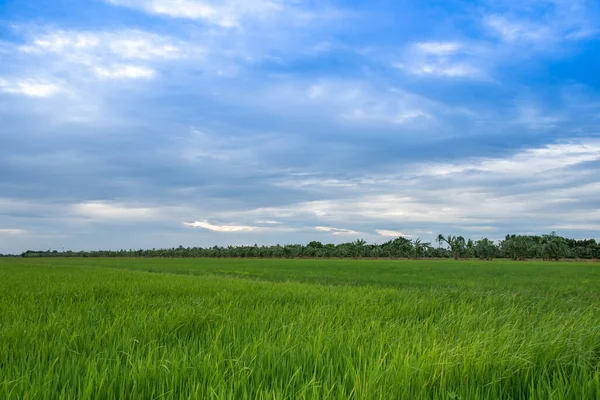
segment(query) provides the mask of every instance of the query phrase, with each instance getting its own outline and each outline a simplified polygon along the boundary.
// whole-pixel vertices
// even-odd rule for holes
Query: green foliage
[[[427,242],[423,243],[420,239],[416,239],[412,244],[413,251],[415,258],[420,258],[424,256],[431,248],[431,243]]]
[[[436,260],[399,261],[188,259],[4,259],[0,261],[0,399],[181,399],[459,399],[597,399],[600,394],[600,271],[594,263],[527,263]]]
[[[501,254],[500,253],[497,247],[494,242],[486,238],[482,238],[484,239],[479,240],[474,243],[473,249],[475,257],[481,260],[491,260],[497,257]]]
[[[527,236],[507,235],[505,240],[501,241],[500,246],[505,256],[514,260],[524,260],[527,258],[538,258],[540,249],[538,243],[533,237]]]
[[[457,236],[449,235],[445,238],[443,235],[439,235],[438,240],[442,241],[447,243],[450,248],[451,253],[454,259],[457,260],[460,258],[466,258],[467,254],[466,242],[463,236]]]
[[[361,239],[349,243],[333,244],[323,244],[317,241],[312,241],[308,245],[242,246],[213,247],[205,248],[196,247],[164,249],[74,252],[43,251],[26,251],[20,255],[27,258],[43,257],[149,257],[182,258],[393,258],[452,258],[457,259],[476,258],[484,260],[501,257],[516,260],[542,258],[546,260],[555,260],[565,258],[600,259],[600,245],[594,239],[584,240],[569,239],[553,235],[535,236],[509,235],[497,244],[486,238],[475,241],[460,236],[442,235],[437,236],[438,247],[436,248],[418,238],[413,240],[401,237],[379,244],[369,244]],[[448,245],[443,249],[442,244]]]

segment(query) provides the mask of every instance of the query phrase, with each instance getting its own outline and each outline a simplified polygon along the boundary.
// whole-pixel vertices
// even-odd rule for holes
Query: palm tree
[[[417,238],[414,242],[413,245],[413,249],[415,256],[415,258],[421,258],[424,252],[428,250],[430,247],[431,243],[427,242],[421,242],[421,238]]]
[[[446,237],[440,234],[437,239],[446,242],[450,246],[450,250],[452,254],[454,259],[457,260],[463,254],[465,249],[466,243],[465,239],[461,236],[457,236],[449,235]]]
[[[355,257],[359,257],[363,254],[364,246],[368,243],[363,239],[357,239],[356,241],[351,243],[351,245],[353,248],[353,256]]]
[[[438,234],[437,239],[436,237],[435,241],[438,242],[438,249],[442,248],[441,247],[441,243],[446,240],[445,239],[443,235],[442,234]]]

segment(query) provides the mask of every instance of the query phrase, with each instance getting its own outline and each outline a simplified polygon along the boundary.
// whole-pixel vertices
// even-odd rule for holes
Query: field
[[[248,399],[490,399],[600,399],[600,263],[574,263],[443,261],[150,259],[0,259],[0,399],[177,399],[181,398]]]

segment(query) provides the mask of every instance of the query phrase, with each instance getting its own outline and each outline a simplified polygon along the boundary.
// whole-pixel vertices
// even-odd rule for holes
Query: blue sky
[[[340,242],[360,238],[379,243],[399,235],[432,240],[439,232],[500,239],[507,233],[557,233],[572,237],[600,237],[600,5],[596,1],[568,0],[424,1],[178,0],[2,0],[0,10],[0,252],[17,252],[29,249],[110,249],[239,244],[305,243],[309,241]]]

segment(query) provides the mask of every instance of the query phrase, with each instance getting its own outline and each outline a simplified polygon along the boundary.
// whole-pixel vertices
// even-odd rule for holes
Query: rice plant
[[[600,270],[596,263],[540,263],[425,261],[348,261],[282,260],[0,259],[0,399],[292,399],[595,399],[600,398]]]

